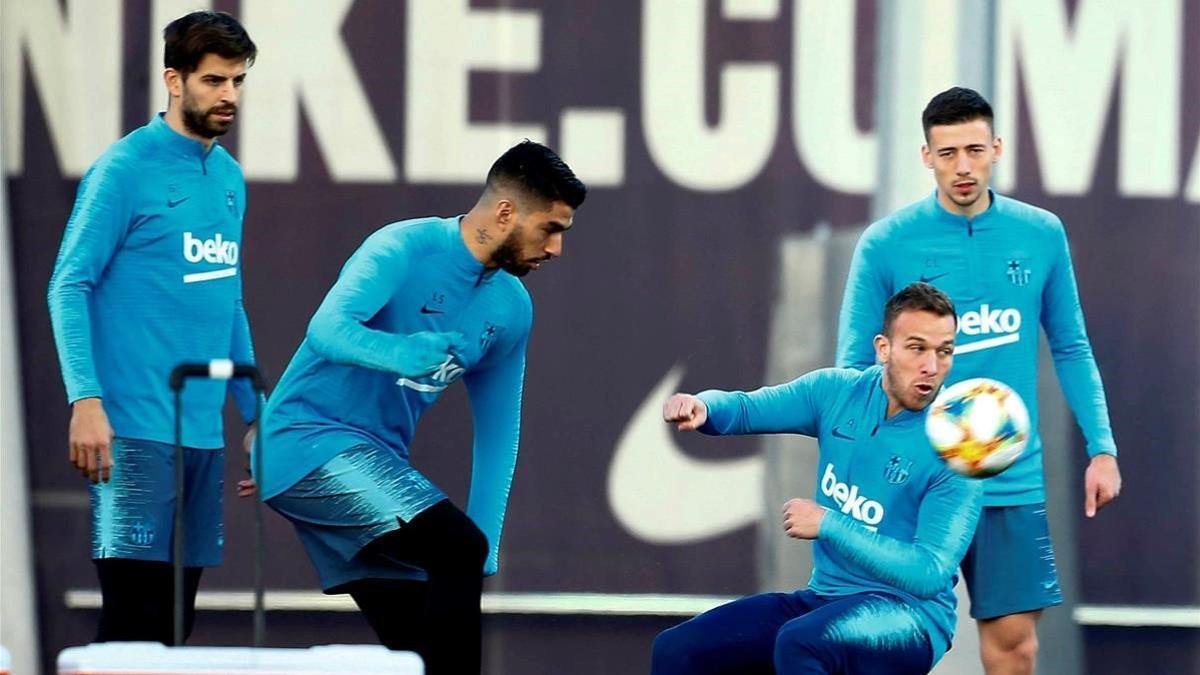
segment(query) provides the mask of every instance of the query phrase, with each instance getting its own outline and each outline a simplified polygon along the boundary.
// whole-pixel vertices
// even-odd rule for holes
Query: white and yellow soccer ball
[[[1027,408],[1018,394],[1006,384],[987,378],[972,378],[944,388],[931,405],[926,418],[926,433],[935,450],[953,471],[971,477],[982,478],[996,475],[1008,468],[1020,457],[1029,439],[1030,423]]]

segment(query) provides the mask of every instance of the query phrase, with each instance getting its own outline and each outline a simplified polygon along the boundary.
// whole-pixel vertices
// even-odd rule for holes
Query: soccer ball
[[[1029,438],[1029,416],[1025,405],[1017,393],[1005,384],[986,378],[974,378],[959,382],[944,389],[930,406],[926,419],[926,433],[935,450],[953,471],[967,476],[981,478],[996,475],[1008,468],[1022,453]]]

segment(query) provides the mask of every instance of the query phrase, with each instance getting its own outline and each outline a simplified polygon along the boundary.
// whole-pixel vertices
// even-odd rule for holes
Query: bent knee
[[[1014,659],[1031,662],[1036,659],[1039,648],[1039,642],[1035,632],[1017,639],[1011,640],[999,645],[1000,651]]]
[[[774,660],[777,669],[782,670],[781,664],[793,663],[798,660],[812,660],[818,657],[825,641],[805,627],[785,625],[776,635],[774,650]]]
[[[692,672],[699,659],[703,641],[696,638],[686,623],[668,629],[658,634],[652,643],[651,675],[667,675]]]
[[[1006,664],[1032,664],[1036,659],[1040,647],[1035,628],[1031,626],[1009,626],[1004,630],[996,630],[984,631],[981,636],[981,648],[985,661]]]
[[[461,512],[453,512],[453,516],[444,520],[444,527],[440,535],[441,551],[434,556],[433,566],[448,571],[461,571],[473,574],[481,570],[489,554],[489,543],[485,534],[468,515]]]
[[[481,568],[487,559],[490,551],[489,543],[486,536],[482,530],[471,521],[470,526],[466,528],[461,544],[464,551],[472,562],[475,568]]]

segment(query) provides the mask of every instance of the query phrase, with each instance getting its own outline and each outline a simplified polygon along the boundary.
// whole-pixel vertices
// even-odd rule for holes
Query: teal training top
[[[924,433],[925,411],[903,410],[887,418],[887,397],[882,386],[882,367],[875,366],[862,371],[847,369],[816,370],[788,383],[749,392],[704,391],[697,396],[708,406],[708,418],[699,431],[710,434],[794,433],[818,438],[819,450],[816,502],[827,509],[813,547],[813,570],[808,588],[825,597],[871,592],[886,593],[906,601],[926,619],[935,663],[949,647],[956,623],[956,570],[968,547],[979,518],[982,482],[952,473],[934,451]]]
[[[116,436],[174,444],[174,398],[167,381],[173,368],[181,363],[229,359],[241,364],[255,363],[250,331],[242,300],[241,247],[246,198],[245,183],[240,167],[223,147],[214,142],[209,148],[172,130],[161,114],[112,145],[84,174],[65,230],[48,291],[49,310],[68,401],[100,396]],[[249,423],[254,418],[254,392],[246,380],[225,381],[189,380],[183,394],[182,444],[196,448],[218,448],[224,445],[222,410],[227,390],[231,388],[243,418]]]
[[[1032,429],[1029,443],[1018,461],[1002,474],[985,480],[985,506],[1002,506],[1045,502],[1041,438],[1038,433],[1037,370],[1039,324],[1044,328],[1062,389],[1086,440],[1088,455],[1116,454],[1104,390],[1087,335],[1065,230],[1060,220],[1050,212],[991,192],[990,208],[971,219],[948,212],[939,204],[936,193],[871,225],[863,234],[854,253],[840,315],[836,365],[863,369],[876,361],[871,340],[880,332],[884,305],[891,295],[913,282],[927,281],[948,294],[957,307],[959,323],[954,364],[945,384],[985,376],[1009,384],[1021,397],[1029,410]]]
[[[270,398],[264,417],[263,498],[276,496],[343,451],[363,443],[390,449],[405,459],[420,416],[459,377],[467,387],[474,423],[473,468],[466,512],[487,536],[490,550],[484,573],[497,571],[500,536],[517,457],[526,346],[532,320],[532,302],[518,278],[499,270],[486,270],[466,247],[459,230],[460,218],[424,218],[393,223],[372,234],[351,257],[311,321],[305,337]],[[417,343],[409,336],[422,332],[457,332],[465,338],[465,350],[446,357],[434,373],[420,375],[410,372]]]

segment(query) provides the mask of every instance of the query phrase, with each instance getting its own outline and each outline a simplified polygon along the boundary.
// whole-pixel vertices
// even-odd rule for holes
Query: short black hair
[[[938,316],[953,316],[957,326],[957,314],[954,304],[946,294],[932,285],[924,282],[914,282],[894,294],[885,304],[883,327],[883,335],[890,338],[892,325],[897,316],[906,311],[926,311]]]
[[[202,10],[190,13],[171,22],[163,30],[164,46],[163,67],[179,71],[184,77],[195,71],[206,54],[214,53],[223,58],[233,60],[244,60],[252,66],[257,54],[257,48],[242,25],[231,15],[224,12]]]
[[[488,172],[486,183],[489,189],[503,185],[516,187],[530,196],[549,202],[561,201],[576,210],[586,198],[587,188],[556,153],[542,144],[526,139],[508,150],[497,159]]]
[[[993,126],[993,110],[987,100],[975,90],[962,87],[954,87],[935,95],[929,102],[922,113],[922,122],[926,141],[928,142],[931,126],[957,124],[982,119],[986,120],[990,130]]]

